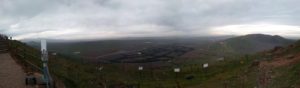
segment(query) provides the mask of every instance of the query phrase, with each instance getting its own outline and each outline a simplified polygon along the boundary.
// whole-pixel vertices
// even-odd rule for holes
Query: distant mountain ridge
[[[218,47],[222,47],[225,53],[226,52],[236,52],[245,54],[249,54],[258,52],[266,50],[271,49],[277,46],[286,46],[295,42],[295,41],[288,39],[282,37],[277,35],[273,35],[257,34],[250,34],[248,35],[231,38],[221,41],[216,44],[213,45],[214,48]]]

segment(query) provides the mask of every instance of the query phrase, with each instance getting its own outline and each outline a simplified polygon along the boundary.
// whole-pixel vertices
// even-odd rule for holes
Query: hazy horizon
[[[20,41],[28,43],[31,42],[40,42],[42,40],[47,40],[49,42],[55,43],[72,42],[88,42],[105,41],[122,41],[143,40],[151,40],[149,41],[156,40],[179,40],[177,41],[186,40],[194,40],[196,42],[195,40],[200,41],[206,40],[213,41],[225,40],[228,39],[243,36],[252,35],[254,34],[247,34],[243,35],[229,35],[211,36],[173,36],[155,37],[132,37],[116,38],[98,39],[73,39],[75,40],[69,39],[61,39],[43,38],[37,38],[25,39],[21,39]],[[296,37],[287,37],[279,35],[269,35],[270,36],[280,36],[286,39],[293,40],[299,40],[300,38]],[[269,34],[261,34],[263,35],[267,35]]]
[[[28,1],[18,0],[0,0],[0,33],[1,33],[11,36],[15,39],[21,40],[26,39],[49,39],[72,40],[98,40],[132,38],[155,37],[172,37],[174,36],[185,37],[222,36],[236,36],[250,34],[260,34],[279,35],[287,38],[300,39],[299,12],[298,3],[300,3],[298,0],[262,0],[258,1],[248,0],[152,0],[148,1],[134,0],[78,0],[32,0]]]

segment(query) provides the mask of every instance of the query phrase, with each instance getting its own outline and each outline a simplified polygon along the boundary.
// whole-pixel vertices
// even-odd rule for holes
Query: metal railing
[[[26,45],[20,42],[12,40],[9,40],[9,50],[13,57],[14,56],[18,61],[19,62],[24,66],[25,66],[25,70],[29,71],[38,72],[42,72],[41,67],[41,61],[39,61],[39,59],[40,57],[38,52],[31,50],[33,49],[27,49],[30,47],[25,47]]]

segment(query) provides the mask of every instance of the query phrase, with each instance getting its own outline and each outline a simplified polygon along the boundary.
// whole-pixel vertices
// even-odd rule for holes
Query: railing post
[[[26,49],[25,48],[21,49],[24,51],[22,51],[23,55],[23,59],[26,60],[27,59],[26,56]]]
[[[12,47],[12,38],[11,36],[8,40],[8,48],[10,52],[12,49],[11,45]]]
[[[17,57],[18,55],[17,56],[18,51],[18,45],[16,43],[14,46],[14,53]]]

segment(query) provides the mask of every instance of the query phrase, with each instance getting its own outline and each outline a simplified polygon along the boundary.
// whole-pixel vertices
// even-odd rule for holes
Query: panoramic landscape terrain
[[[184,38],[179,38],[175,39],[169,38],[143,38],[126,40],[101,40],[77,42],[57,42],[58,40],[48,43],[50,58],[50,66],[52,71],[64,82],[66,86],[75,87],[94,87],[92,86],[115,88],[139,87],[146,88],[171,88],[181,86],[179,87],[204,88],[216,88],[225,87],[230,88],[253,87],[261,86],[272,87],[272,86],[280,88],[284,87],[297,86],[298,80],[292,77],[297,77],[297,74],[292,72],[290,73],[291,78],[279,78],[285,74],[282,68],[287,66],[291,69],[297,69],[297,53],[299,50],[297,40],[289,39],[276,35],[254,34],[248,34],[250,35],[237,36],[233,36],[226,38],[211,37],[203,38],[189,38],[189,41]],[[30,41],[25,45],[33,50],[39,50],[40,48],[39,42],[35,41]],[[293,81],[283,85],[275,82],[290,80]],[[173,68],[180,68],[180,73],[173,72]],[[202,64],[209,64],[209,68],[204,68]],[[139,70],[138,67],[143,67],[143,70]],[[271,76],[275,78],[270,79]]]
[[[300,26],[299,22],[300,18],[299,0],[25,0],[0,0],[0,88],[300,88]]]

